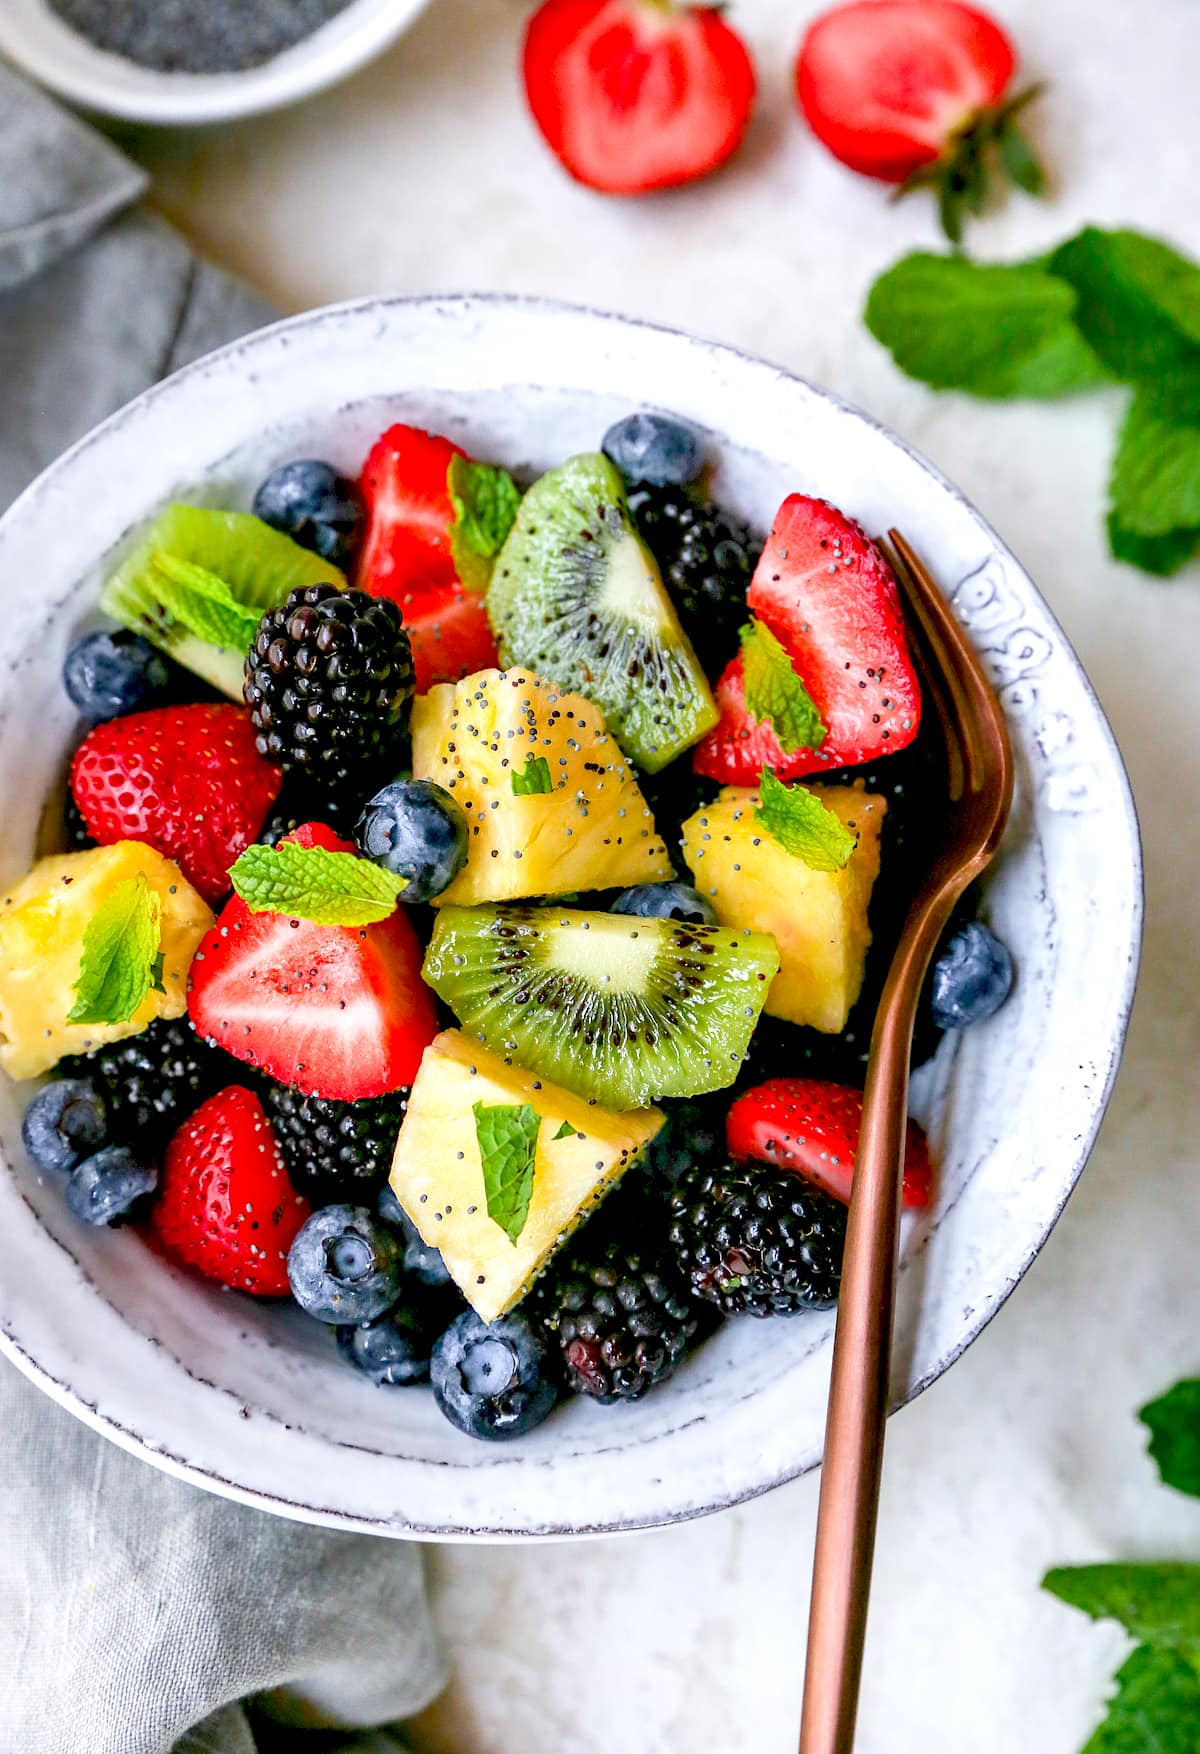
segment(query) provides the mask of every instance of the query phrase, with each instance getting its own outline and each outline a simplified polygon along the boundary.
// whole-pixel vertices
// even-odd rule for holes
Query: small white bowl
[[[44,0],[0,0],[0,52],[34,80],[73,104],[93,112],[132,121],[173,126],[223,122],[287,106],[340,81],[386,49],[428,4],[430,0],[354,0],[326,25],[262,66],[242,72],[200,75],[158,72],[101,50],[70,28]]]
[[[1017,808],[987,895],[987,912],[1014,952],[1019,977],[1010,1001],[989,1023],[950,1038],[914,1083],[914,1109],[929,1129],[939,1167],[935,1204],[907,1229],[898,1313],[894,1398],[906,1401],[953,1363],[1015,1286],[1046,1238],[1085,1162],[1116,1072],[1136,975],[1141,909],[1140,843],[1128,784],[1107,723],[1069,645],[1020,563],[958,492],[895,437],[823,391],[734,350],[633,321],[528,299],[469,298],[370,301],[304,314],[222,350],[139,397],[47,470],[0,522],[5,634],[0,673],[0,886],[28,867],[44,803],[80,730],[59,681],[63,651],[94,611],[101,578],[156,509],[175,497],[244,509],[264,472],[289,457],[318,454],[355,471],[376,434],[397,418],[444,431],[478,455],[530,473],[595,445],[611,420],[641,405],[671,409],[705,431],[717,498],[764,531],[787,491],[824,494],[873,530],[903,529],[988,658],[1010,720],[1019,773]],[[604,1408],[575,1399],[527,1437],[501,1446],[471,1441],[448,1426],[426,1390],[379,1390],[342,1364],[325,1332],[294,1309],[256,1303],[170,1265],[135,1231],[94,1231],[70,1219],[56,1178],[38,1179],[19,1144],[22,1091],[0,1081],[0,1347],[51,1394],[113,1440],[199,1485],[295,1518],[381,1533],[461,1539],[589,1534],[672,1522],[735,1503],[814,1466],[821,1456],[833,1315],[728,1322],[669,1382],[634,1405]]]

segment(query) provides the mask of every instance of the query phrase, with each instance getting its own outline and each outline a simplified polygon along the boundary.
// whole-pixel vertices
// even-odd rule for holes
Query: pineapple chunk
[[[178,1018],[185,1012],[188,969],[200,940],[215,922],[212,912],[171,861],[140,841],[124,840],[109,846],[44,858],[0,900],[0,1064],[15,1079],[33,1077],[50,1069],[65,1053],[86,1051],[137,1033],[158,1017]],[[118,883],[141,874],[162,900],[163,993],[151,991],[130,1019],[116,1024],[68,1024],[67,1017],[74,1004],[84,932],[102,902]]]
[[[464,809],[471,829],[467,865],[434,903],[464,905],[651,882],[672,876],[671,863],[630,766],[593,703],[519,669],[481,671],[456,684],[441,683],[415,701],[412,716],[413,776],[443,785]],[[552,790],[517,795],[513,788],[514,774],[524,779],[530,759]]]
[[[879,870],[881,829],[887,800],[866,792],[861,781],[850,787],[812,785],[808,789],[860,835],[857,848],[842,871],[815,871],[769,836],[752,814],[760,799],[756,790],[732,787],[723,789],[715,803],[702,807],[683,826],[684,855],[699,890],[711,899],[721,925],[771,933],[777,941],[782,962],[763,1008],[768,1014],[829,1033],[841,1032],[861,988],[870,933],[867,917],[871,892]]]
[[[617,1113],[592,1104],[503,1061],[460,1031],[441,1033],[424,1053],[397,1143],[390,1180],[398,1200],[427,1243],[438,1248],[452,1277],[482,1320],[492,1321],[510,1309],[583,1217],[603,1197],[663,1124],[664,1114],[654,1107]],[[532,1195],[526,1222],[514,1244],[498,1222],[488,1216],[473,1105],[531,1104],[540,1116]],[[567,1137],[555,1138],[564,1122],[576,1130]]]

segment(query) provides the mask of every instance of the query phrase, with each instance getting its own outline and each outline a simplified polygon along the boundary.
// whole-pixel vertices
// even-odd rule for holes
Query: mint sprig
[[[759,787],[760,803],[753,811],[754,818],[780,846],[814,870],[827,872],[843,869],[858,845],[858,837],[844,825],[838,816],[803,786],[787,786],[780,782],[770,769],[761,771]]]
[[[256,844],[246,848],[229,872],[234,890],[253,912],[271,912],[324,925],[359,927],[384,920],[392,914],[408,880],[351,853],[316,847],[307,848],[285,841],[274,847]]]
[[[1184,1493],[1200,1497],[1200,1379],[1183,1379],[1164,1395],[1144,1406],[1138,1416],[1150,1432],[1149,1453],[1157,1465],[1164,1483]]]
[[[540,1117],[531,1104],[486,1105],[477,1102],[473,1106],[488,1216],[503,1229],[510,1242],[515,1246],[525,1226],[532,1197]]]
[[[512,769],[510,775],[512,795],[523,796],[549,794],[554,790],[549,764],[544,756],[529,754],[523,770]]]
[[[1116,1687],[1105,1716],[1081,1754],[1195,1754],[1200,1745],[1200,1564],[1178,1563],[1118,1563],[1055,1568],[1046,1574],[1042,1586],[1058,1599],[1096,1619],[1115,1619],[1138,1643],[1115,1677]],[[1139,1413],[1151,1433],[1150,1452],[1158,1464],[1164,1482],[1200,1498],[1200,1379],[1184,1380]]]
[[[940,389],[954,389],[985,398],[1058,397],[1117,379],[1135,390],[1121,427],[1109,480],[1108,536],[1113,556],[1158,576],[1170,576],[1200,551],[1200,266],[1162,241],[1136,232],[1088,227],[1036,262],[997,266],[973,263],[964,257],[914,253],[896,264],[873,284],[864,314],[867,326],[908,374]]]
[[[743,664],[745,702],[748,711],[758,722],[771,724],[784,752],[791,753],[801,749],[819,750],[828,734],[812,699],[782,644],[763,622],[752,620],[741,629],[740,640]]]
[[[456,455],[449,466],[447,485],[456,516],[451,533],[452,552],[459,577],[468,588],[478,591],[485,590],[490,580],[494,560],[512,528],[520,503],[520,493],[511,476],[501,468],[481,463]]]
[[[115,1024],[125,1022],[136,1013],[152,990],[162,992],[163,959],[160,948],[162,910],[161,897],[150,887],[144,875],[139,874],[115,885],[84,930],[79,971],[74,987],[76,999],[66,1021],[77,1024]]]
[[[179,623],[202,640],[220,647],[242,652],[251,644],[261,619],[261,611],[242,604],[225,581],[205,568],[160,550],[153,557],[158,596],[163,608]]]

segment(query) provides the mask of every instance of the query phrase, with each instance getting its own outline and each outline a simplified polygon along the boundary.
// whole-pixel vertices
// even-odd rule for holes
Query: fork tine
[[[949,717],[960,742],[966,781],[974,792],[986,779],[987,760],[980,721],[992,726],[1002,722],[991,686],[979,673],[976,661],[962,662],[963,637],[946,600],[903,535],[893,528],[888,535],[897,561],[897,577],[902,586],[911,622],[918,626],[930,660],[929,670],[944,686],[940,704],[952,707]]]
[[[929,638],[924,620],[917,615],[915,601],[917,589],[899,552],[892,549],[885,539],[879,538],[877,544],[894,571],[900,587],[907,635],[923,693],[928,697],[933,710],[933,722],[940,733],[945,760],[947,792],[953,802],[961,797],[966,778],[966,762],[959,730],[960,718],[959,703],[953,700],[945,685],[946,667],[935,651]]]

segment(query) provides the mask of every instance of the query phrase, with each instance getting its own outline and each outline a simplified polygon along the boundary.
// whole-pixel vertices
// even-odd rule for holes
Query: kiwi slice
[[[594,701],[627,755],[648,772],[656,772],[715,725],[718,715],[704,672],[680,624],[653,557],[634,529],[620,473],[604,455],[579,455],[540,478],[528,492],[495,565],[488,593],[488,610],[505,665],[520,664]]]
[[[145,636],[176,660],[235,700],[242,700],[243,664],[262,614],[280,604],[293,589],[325,581],[344,589],[346,581],[340,570],[252,515],[172,504],[155,520],[133,551],[110,577],[101,596],[101,609],[127,627]]]
[[[576,911],[554,906],[510,905],[441,909],[424,963],[424,977],[472,1035],[499,1056],[608,1108],[621,1110],[722,1088],[734,1082],[780,960],[774,939],[769,935],[653,918]]]

